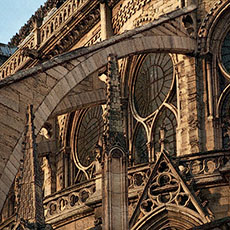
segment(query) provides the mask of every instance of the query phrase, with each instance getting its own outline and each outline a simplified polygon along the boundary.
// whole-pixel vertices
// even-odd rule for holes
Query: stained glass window
[[[160,152],[160,147],[161,149],[160,142],[160,130],[163,130],[163,133],[164,137],[162,141],[164,141],[164,149],[168,151],[171,154],[175,154],[176,150],[176,128],[177,124],[175,116],[172,111],[171,111],[168,109],[164,109],[158,116],[157,120],[155,124],[154,133],[154,148],[155,152]]]
[[[136,131],[135,135],[134,150],[134,164],[137,164],[144,163],[148,162],[148,154],[147,147],[146,142],[147,144],[146,132],[143,126],[144,125],[139,124]]]
[[[134,100],[135,108],[138,114],[142,117],[146,117],[155,112],[164,101],[166,99],[167,95],[170,90],[172,84],[173,78],[173,65],[172,60],[169,54],[161,53],[153,53],[146,56],[138,72],[134,88]]]
[[[95,146],[98,142],[99,139],[102,135],[103,131],[103,127],[102,110],[101,106],[96,106],[98,107],[93,107],[86,110],[82,117],[79,127],[77,131],[76,139],[75,144],[75,159],[76,161],[80,166],[87,167],[95,160],[95,154],[93,150],[94,150]]]
[[[223,42],[223,44],[221,50],[221,55],[222,63],[225,69],[229,74],[230,72],[230,32],[228,32]]]
[[[223,105],[221,113],[222,133],[222,144],[223,148],[227,149],[230,148],[230,102],[229,104],[230,99],[230,95],[228,93],[228,95],[225,99]]]

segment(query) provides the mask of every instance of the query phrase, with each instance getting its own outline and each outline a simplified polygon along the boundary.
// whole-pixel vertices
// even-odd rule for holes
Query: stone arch
[[[220,118],[221,105],[228,89],[229,79],[229,74],[226,68],[225,63],[226,56],[223,43],[230,30],[230,19],[229,15],[230,3],[229,1],[214,1],[216,2],[212,8],[204,19],[199,29],[198,36],[198,49],[201,55],[201,58],[205,66],[205,70],[203,73],[207,81],[207,105],[206,109],[209,117],[215,117]],[[221,148],[221,132],[220,120],[217,119],[212,121],[216,125],[214,129],[207,125],[206,128],[212,130],[213,136],[206,134],[207,142],[207,150]]]
[[[13,141],[9,140],[10,134],[4,140],[12,145],[4,151],[5,159],[0,168],[0,210],[19,167],[22,156],[22,152],[23,132],[25,124],[25,117],[26,105],[30,104],[34,104],[34,113],[35,117],[34,122],[37,134],[49,117],[53,115],[54,111],[60,111],[58,106],[62,107],[60,102],[65,101],[63,110],[68,110],[72,102],[65,98],[72,90],[89,76],[94,73],[107,64],[107,56],[112,53],[121,58],[134,54],[150,52],[160,52],[182,53],[184,54],[196,52],[196,41],[187,36],[156,35],[156,33],[151,33],[152,28],[156,29],[156,25],[168,22],[169,18],[166,17],[142,27],[115,37],[88,48],[84,47],[59,56],[45,63],[27,70],[21,71],[10,77],[5,79],[0,82],[0,92],[1,104],[0,109],[1,119],[4,119],[4,124],[9,125],[8,133],[15,130]],[[92,97],[89,92],[82,97],[81,106],[89,104]],[[44,85],[37,85],[36,81],[42,81],[45,80],[53,83],[48,86]],[[179,13],[174,15],[175,18],[180,16]],[[28,94],[28,98],[22,93]],[[24,98],[23,103],[19,100]],[[77,102],[74,107],[79,105]],[[7,91],[8,95],[4,95]]]
[[[97,104],[104,104],[106,100],[105,85],[98,77],[98,72],[95,72],[95,74],[90,75],[79,84],[70,91],[57,106],[52,113],[52,116],[54,116],[62,114],[67,112],[71,112],[77,109],[82,109],[82,108]]]
[[[203,222],[202,218],[197,213],[190,209],[185,207],[180,207],[173,205],[164,205],[163,207],[159,207],[158,209],[151,212],[136,223],[131,229],[132,230],[145,230],[149,229],[154,230],[162,230],[170,228],[181,230],[190,229],[196,226],[197,226],[201,225],[205,223],[205,221]]]
[[[220,145],[223,147],[221,148],[227,149],[229,148],[229,144],[230,135],[229,137],[230,123],[230,105],[229,101],[230,97],[230,85],[228,85],[224,90],[221,95],[218,102],[217,109],[219,121],[220,132],[219,139]]]
[[[223,91],[220,96],[218,101],[217,108],[217,117],[220,118],[221,116],[221,111],[223,107],[224,102],[225,102],[227,97],[229,96],[230,92],[230,85],[228,85]]]
[[[176,42],[177,38],[169,36],[149,36],[147,37],[137,37],[121,41],[108,47],[103,50],[96,51],[91,54],[87,54],[83,56],[78,57],[74,60],[70,61],[74,66],[70,71],[62,67],[59,71],[63,71],[63,76],[61,76],[57,83],[51,90],[39,107],[35,113],[35,118],[37,114],[43,123],[53,111],[57,106],[72,89],[81,82],[88,76],[94,73],[102,67],[106,65],[107,61],[107,56],[111,53],[115,54],[118,58],[122,58],[131,54],[149,52],[155,52],[160,50],[164,52],[171,51],[184,53],[187,48],[188,44],[182,44],[186,41],[181,37],[178,37],[179,40]],[[47,73],[55,78],[57,73],[53,71],[58,67],[54,66],[51,70],[50,68]],[[56,98],[55,103],[49,103],[55,98]],[[37,127],[40,127],[38,120],[35,119],[37,123]],[[45,114],[44,113],[48,108],[49,113]],[[81,61],[83,57],[86,60]],[[87,101],[84,101],[83,104],[87,103]],[[191,46],[191,50],[195,51]],[[179,42],[183,43],[179,45]],[[87,100],[86,96],[84,100]],[[49,108],[46,106],[49,105]]]
[[[198,32],[198,43],[199,47],[198,47],[201,51],[203,53],[209,53],[214,48],[217,46],[213,47],[212,45],[212,41],[219,42],[221,37],[220,34],[223,34],[224,31],[226,31],[226,28],[230,28],[229,11],[230,6],[230,2],[228,1],[217,1],[214,5],[203,20]]]

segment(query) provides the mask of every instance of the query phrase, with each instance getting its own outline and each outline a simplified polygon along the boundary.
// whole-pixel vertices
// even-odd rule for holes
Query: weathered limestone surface
[[[187,35],[181,36],[168,34],[159,36],[152,34],[145,35],[145,31],[150,31],[154,28],[163,23],[181,16],[194,10],[194,6],[183,10],[178,10],[145,26],[136,29],[110,39],[90,48],[82,48],[62,55],[42,64],[28,70],[24,70],[0,82],[0,96],[3,100],[0,103],[0,125],[5,126],[9,134],[3,132],[3,138],[1,138],[0,145],[6,146],[5,150],[1,151],[1,158],[3,158],[0,170],[0,191],[2,195],[0,197],[0,208],[1,208],[13,180],[6,171],[14,164],[18,168],[19,161],[22,157],[21,146],[22,138],[25,122],[26,107],[29,103],[34,105],[36,134],[39,132],[43,125],[58,105],[71,90],[85,79],[86,77],[95,72],[107,63],[107,57],[110,53],[114,53],[119,58],[135,53],[159,51],[167,51],[179,53],[192,53],[196,51],[196,41]],[[82,106],[89,103],[88,97],[83,97],[87,100],[82,102]],[[10,135],[15,132],[14,138]],[[13,175],[16,170],[11,170]]]
[[[12,229],[12,225],[16,218],[14,211],[14,180],[23,157],[24,133],[26,122],[26,112],[28,104],[33,104],[35,111],[35,121],[38,144],[38,150],[44,174],[44,212],[47,223],[60,230],[75,229],[99,230],[103,229],[127,229],[127,209],[130,217],[135,216],[135,223],[130,229],[162,229],[170,228],[182,230],[191,228],[196,225],[202,225],[193,229],[229,229],[229,193],[230,152],[226,146],[230,146],[230,105],[230,68],[227,72],[222,60],[229,60],[229,47],[222,44],[224,39],[229,38],[230,19],[229,14],[230,4],[229,0],[65,0],[65,9],[61,7],[39,29],[37,20],[30,39],[25,42],[0,70],[1,79],[0,86],[0,211],[2,206],[0,229]],[[72,141],[80,139],[80,130],[87,111],[106,103],[114,110],[105,120],[110,134],[106,142],[103,134],[99,133],[96,146],[88,155],[86,161],[96,156],[86,172],[80,161],[77,142]],[[112,90],[109,99],[106,93],[106,84],[98,79],[106,73],[107,58],[112,54],[118,57],[119,73],[122,79],[122,97]],[[139,117],[136,103],[138,94],[141,99],[147,97],[156,102],[156,111],[146,117]],[[163,79],[163,59],[153,58],[153,52],[170,55],[172,62],[172,83]],[[151,80],[144,76],[142,83],[146,80],[152,85],[148,93],[140,94],[134,91],[141,73],[150,76]],[[129,150],[127,159],[124,151],[111,141],[118,133],[123,135]],[[6,78],[21,66],[25,69],[35,65],[45,59],[49,61]],[[161,87],[162,82],[170,91],[162,89],[158,92],[166,95],[165,99],[156,98],[155,90]],[[26,219],[31,219],[31,207],[23,209]],[[31,195],[31,190],[24,184],[24,195]],[[69,49],[74,50],[60,56],[52,57]],[[159,161],[160,152],[165,152],[164,160]],[[221,53],[224,46],[228,59]],[[104,39],[108,39],[98,45],[90,46]],[[115,89],[119,85],[117,80],[111,88]],[[165,148],[174,143],[174,150]],[[149,67],[144,61],[150,56],[154,59],[148,59]],[[72,14],[74,9],[78,9],[78,14]],[[92,128],[91,137],[97,132]],[[141,92],[149,90],[141,86]],[[49,124],[54,128],[49,133]],[[123,113],[119,110],[121,102]],[[138,157],[144,161],[135,161]],[[142,100],[143,105],[149,101]],[[114,32],[115,36],[108,40]],[[23,198],[28,203],[27,196]],[[127,171],[127,162],[130,166]],[[53,20],[54,16],[58,21]],[[167,168],[171,164],[171,169]]]
[[[196,67],[197,69],[196,59],[192,57],[188,57],[181,55],[180,57],[181,59],[178,65],[178,82],[180,106],[180,123],[178,126],[178,148],[179,152],[178,155],[182,155],[194,153],[201,151],[201,144],[200,119],[198,110],[199,106],[199,87],[198,80],[196,77]]]
[[[229,202],[230,198],[229,193],[229,186],[222,186],[220,187],[205,189],[202,192],[203,194],[209,202],[209,206],[210,210],[214,213],[215,217],[215,219],[220,219],[230,215],[230,207]]]
[[[103,116],[104,118],[104,138],[103,142],[102,165],[102,196],[103,218],[103,230],[124,230],[128,229],[128,208],[127,210],[128,196],[127,159],[128,159],[125,148],[124,141],[123,127],[122,110],[120,86],[120,78],[118,69],[117,58],[112,53],[108,58],[108,75],[106,81],[107,88],[106,92],[107,98]]]
[[[85,229],[89,229],[94,226],[94,221],[95,221],[93,216],[88,216],[90,217],[86,217],[82,219],[77,220],[79,221],[71,222],[64,225],[66,226],[59,227],[55,229],[65,230],[69,230],[70,229],[74,230],[83,229],[81,230]]]

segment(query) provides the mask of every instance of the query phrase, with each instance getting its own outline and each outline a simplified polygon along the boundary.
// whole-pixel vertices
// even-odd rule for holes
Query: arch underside
[[[166,206],[158,207],[158,208],[147,215],[146,215],[136,223],[132,230],[181,230],[190,229],[196,226],[202,225],[203,223],[202,219],[197,213],[190,209],[189,208],[181,207],[173,205],[164,205]]]
[[[229,37],[230,20],[229,16],[230,2],[228,1],[216,1],[212,8],[204,19],[202,23],[198,33],[199,37],[198,43],[200,44],[198,48],[201,54],[205,54],[206,64],[208,66],[210,65],[211,80],[210,87],[208,91],[210,113],[218,119],[220,119],[220,124],[218,129],[215,129],[216,134],[216,148],[220,148],[229,149],[229,113],[227,112],[228,108],[228,101],[230,89],[229,81],[230,77],[229,68],[229,45],[228,47]],[[212,97],[217,99],[212,101]],[[211,57],[210,62],[210,64],[208,58]]]
[[[218,50],[219,47],[216,44],[220,43],[221,36],[219,36],[227,31],[228,31],[230,22],[228,13],[229,11],[230,5],[229,1],[216,1],[216,2],[213,6],[213,7],[204,19],[199,29],[198,36],[199,34],[199,47],[202,53],[214,52],[214,50]]]
[[[20,160],[23,156],[22,149],[23,135],[26,116],[26,107],[29,103],[34,105],[34,113],[35,117],[34,122],[36,129],[36,135],[40,130],[49,117],[78,108],[82,108],[92,103],[101,104],[105,97],[103,85],[95,84],[92,89],[86,90],[78,95],[73,93],[76,88],[90,76],[95,80],[95,73],[107,64],[107,58],[109,54],[114,53],[119,59],[134,54],[138,54],[152,52],[166,52],[188,54],[196,52],[196,40],[189,37],[184,28],[179,26],[183,30],[179,36],[177,31],[168,31],[162,34],[160,27],[171,21],[175,24],[180,25],[181,18],[184,14],[192,12],[194,8],[186,10],[179,10],[142,27],[133,30],[107,40],[89,48],[81,48],[59,56],[47,62],[24,71],[19,72],[12,76],[0,82],[0,96],[1,100],[0,113],[0,127],[7,127],[2,135],[0,142],[0,146],[6,147],[0,152],[4,157],[0,166],[0,209],[1,209],[18,169],[20,165]],[[74,100],[70,100],[71,96]]]

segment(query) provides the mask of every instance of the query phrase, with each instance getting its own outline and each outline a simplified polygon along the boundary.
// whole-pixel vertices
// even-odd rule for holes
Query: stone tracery
[[[209,217],[205,213],[203,209],[197,201],[197,199],[191,192],[188,188],[186,184],[177,172],[169,158],[166,155],[166,153],[162,152],[153,168],[150,176],[149,177],[142,194],[139,199],[135,210],[130,220],[130,226],[133,229],[160,229],[155,226],[157,222],[152,216],[157,215],[157,214],[161,208],[170,207],[178,210],[186,208],[186,214],[190,213],[190,217],[194,218],[194,225],[196,221],[202,221],[205,223],[209,221]],[[185,222],[180,223],[184,228],[188,227]],[[175,228],[179,223],[174,219],[175,223]],[[149,215],[149,223],[145,220]],[[168,225],[165,224],[161,226],[165,227]],[[177,229],[182,229],[181,227]],[[189,226],[192,227],[193,225]]]
[[[103,67],[106,63],[105,59],[112,52],[118,53],[119,57],[136,55],[138,61],[133,60],[132,67],[119,73],[133,72],[128,76],[124,76],[122,88],[123,95],[119,99],[123,104],[124,113],[123,118],[127,117],[124,134],[129,146],[130,156],[130,165],[128,178],[130,201],[134,208],[137,203],[139,194],[146,192],[147,198],[142,200],[140,205],[141,215],[139,225],[134,229],[144,229],[149,226],[153,229],[186,229],[206,222],[200,219],[203,213],[196,209],[199,205],[192,206],[188,204],[193,197],[182,183],[177,174],[162,166],[167,160],[159,164],[157,175],[151,177],[150,165],[154,165],[162,152],[167,150],[168,154],[174,154],[173,159],[180,161],[180,171],[192,185],[194,179],[197,185],[206,189],[214,184],[221,184],[225,186],[228,180],[229,165],[229,156],[225,151],[205,154],[201,152],[213,140],[207,139],[203,131],[204,123],[201,119],[208,117],[209,122],[216,117],[215,103],[210,107],[206,115],[206,108],[201,110],[203,100],[210,91],[202,88],[206,83],[208,76],[201,84],[202,78],[196,74],[199,57],[193,55],[196,50],[183,47],[186,39],[177,40],[172,34],[188,38],[193,37],[194,27],[190,28],[191,20],[196,19],[184,9],[182,16],[175,20],[168,18],[169,22],[151,30],[146,29],[143,34],[137,34],[137,29],[132,39],[129,39],[120,46],[126,38],[121,36],[121,40],[112,39],[104,43],[106,52],[99,52],[94,56],[95,49],[85,53],[83,49],[76,50],[81,54],[71,59],[67,58],[63,64],[58,58],[54,61],[61,64],[47,71],[45,64],[41,69],[44,73],[42,80],[51,78],[58,83],[50,86],[49,100],[37,101],[41,105],[36,112],[36,125],[40,128],[48,118],[54,116],[54,108],[57,114],[75,109],[90,108],[94,104],[105,103],[105,97],[101,96],[94,100],[90,97],[101,94],[91,94],[86,92],[82,95],[78,95],[71,101],[65,96],[70,90],[72,95],[78,91],[73,92],[71,87],[80,82],[84,84],[84,76],[96,71],[93,87],[85,87],[89,90],[93,90],[96,85],[95,77],[99,68],[101,72],[106,72]],[[60,134],[60,150],[57,161],[57,185],[59,178],[64,181],[64,185],[59,187],[56,194],[46,198],[45,202],[48,220],[60,227],[62,224],[60,220],[57,224],[58,216],[63,214],[69,217],[74,213],[76,220],[85,219],[76,212],[78,208],[87,213],[97,212],[97,205],[100,206],[100,193],[102,156],[103,144],[97,143],[96,149],[99,154],[98,160],[95,164],[97,169],[94,175],[94,168],[90,172],[85,169],[94,165],[93,159],[95,154],[88,154],[88,150],[84,148],[80,149],[78,143],[71,145],[68,137],[69,133],[62,130]],[[145,110],[142,117],[140,106],[133,107],[133,96],[135,90],[127,90],[134,80],[135,70],[138,74],[137,63],[141,64],[141,60],[149,51],[154,56],[161,56],[159,50],[163,52],[171,52],[186,53],[186,55],[176,55],[173,61],[174,67],[177,71],[170,82],[166,97],[158,101],[155,106],[146,106],[150,110]],[[72,135],[77,137],[79,133],[88,134],[95,133],[86,125],[91,126],[91,121],[83,122],[85,117],[78,115],[82,120],[78,123],[73,125],[73,129],[78,130]],[[228,98],[227,87],[228,83],[226,80],[219,102],[219,107],[223,117],[228,115]],[[210,63],[213,54],[204,57],[207,67],[213,64],[213,75],[209,73],[211,85],[215,89],[218,76],[213,82],[211,77],[215,74],[215,63]],[[70,35],[65,44],[62,40],[58,45],[59,51],[52,51],[51,56],[60,52],[65,45],[70,46],[74,39],[74,32],[70,32]],[[109,160],[122,160],[123,151],[113,151]],[[157,99],[151,97],[155,87],[163,84],[153,84],[153,90],[141,95],[152,102]],[[66,19],[71,9],[68,6],[60,17],[61,21]],[[69,173],[66,162],[71,160],[70,169],[73,165],[79,171]],[[82,154],[74,161],[70,146],[75,153],[82,150]],[[98,34],[90,34],[90,44],[99,39]],[[163,70],[156,67],[155,74],[148,74],[155,77],[162,74]],[[74,183],[65,183],[68,179],[66,175],[74,176]],[[5,103],[16,112],[18,108],[12,103]],[[158,38],[156,47],[151,42],[157,33]],[[213,96],[209,95],[209,101],[215,101],[219,92]],[[199,208],[210,206],[205,200]],[[172,211],[176,207],[180,207],[179,215]],[[121,63],[121,68],[126,68],[128,63]],[[3,97],[3,103],[5,98],[9,100],[7,92]],[[49,25],[50,33],[54,29],[53,25]],[[8,72],[14,68],[14,64],[9,66]],[[45,153],[47,158],[51,157],[52,153]],[[178,52],[178,47],[171,44],[179,44],[181,48]],[[145,74],[141,74],[140,79],[145,79]],[[64,122],[59,127],[67,127]],[[102,217],[94,215],[98,221]],[[206,132],[208,138],[213,135]],[[81,128],[82,123],[86,123],[85,127]],[[181,157],[192,152],[192,155]],[[9,163],[4,173],[8,171]],[[207,187],[207,177],[210,183]],[[184,8],[186,1],[182,1]],[[99,33],[98,28],[93,31]],[[102,47],[96,46],[98,51]],[[174,29],[180,26],[181,30]],[[41,78],[36,75],[36,80]],[[148,20],[154,20],[152,16]],[[127,33],[129,37],[132,31]],[[18,92],[18,88],[12,88]],[[89,143],[84,139],[83,143]],[[119,45],[113,44],[118,41]],[[229,125],[226,121],[221,122]],[[194,212],[199,213],[198,217]],[[222,76],[227,80],[227,76]],[[31,91],[35,89],[31,86]],[[88,145],[91,150],[92,145]],[[64,172],[60,176],[60,171]]]

